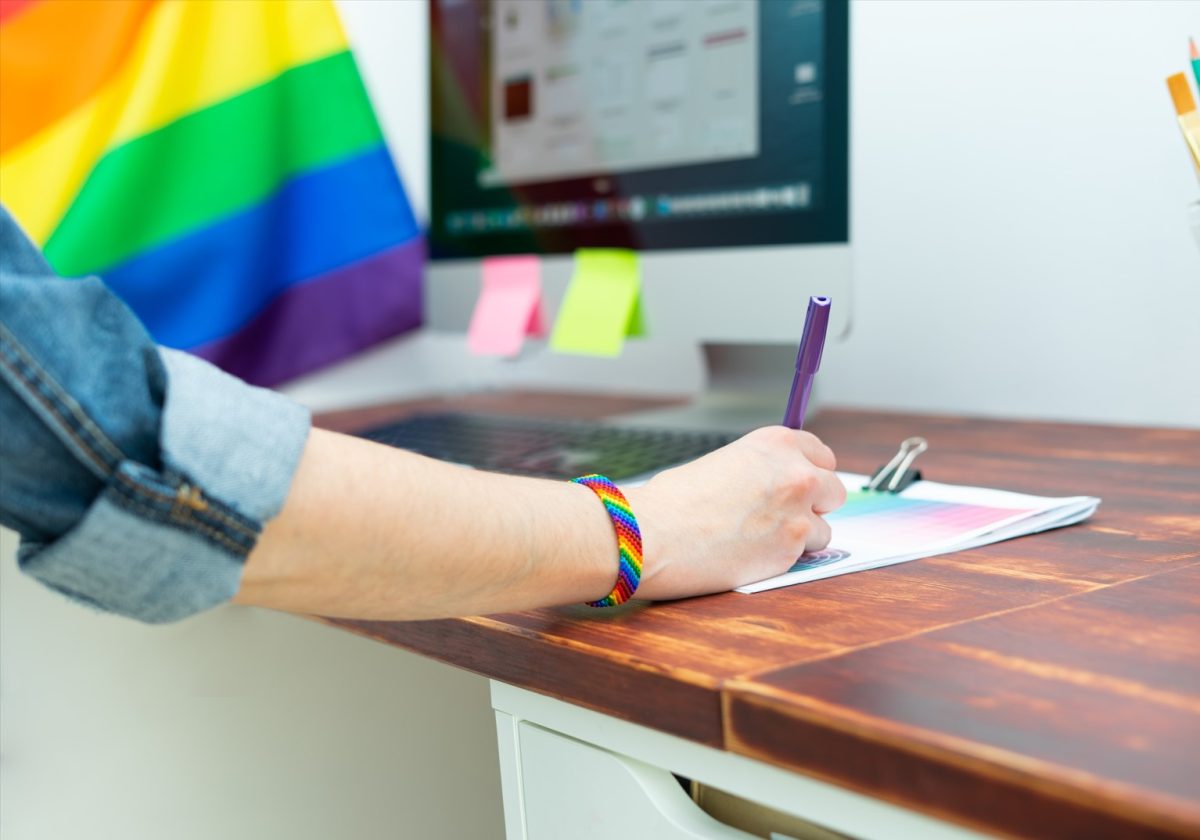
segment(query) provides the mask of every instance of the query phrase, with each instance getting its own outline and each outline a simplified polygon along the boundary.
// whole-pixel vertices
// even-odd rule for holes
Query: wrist
[[[551,563],[560,568],[564,562],[570,564],[567,569],[559,569],[567,580],[570,592],[561,599],[565,603],[593,602],[606,596],[611,590],[618,571],[618,540],[611,521],[602,502],[589,487],[571,482],[556,484],[566,503],[565,529],[556,536],[552,535],[545,546]]]
[[[662,535],[664,516],[655,503],[655,494],[644,484],[624,491],[631,507],[636,515],[642,538],[642,574],[637,597],[646,600],[656,600],[657,581],[665,563]]]

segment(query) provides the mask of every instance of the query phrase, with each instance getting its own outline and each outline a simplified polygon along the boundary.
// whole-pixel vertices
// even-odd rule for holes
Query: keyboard
[[[737,435],[715,432],[610,426],[591,422],[458,413],[441,413],[419,415],[358,433],[361,437],[443,460],[491,471],[548,478],[566,479],[590,473],[601,473],[616,481],[640,477],[695,458],[732,441]]]

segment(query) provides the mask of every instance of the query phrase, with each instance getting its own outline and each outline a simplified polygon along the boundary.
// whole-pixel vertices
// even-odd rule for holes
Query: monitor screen
[[[833,0],[431,0],[431,254],[436,260],[513,253],[568,253],[580,247],[625,247],[643,250],[848,242],[847,2]]]

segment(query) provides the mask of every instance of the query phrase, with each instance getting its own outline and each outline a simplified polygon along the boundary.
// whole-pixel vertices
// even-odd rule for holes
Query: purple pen
[[[831,299],[824,296],[812,296],[809,301],[803,334],[798,351],[794,376],[782,425],[795,429],[802,429],[814,378],[819,368],[826,336]]]

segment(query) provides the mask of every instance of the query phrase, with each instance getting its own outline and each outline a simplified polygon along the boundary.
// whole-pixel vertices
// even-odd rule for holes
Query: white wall
[[[856,329],[849,341],[828,349],[821,380],[826,403],[1143,423],[1200,424],[1200,255],[1185,229],[1184,206],[1197,197],[1163,85],[1164,76],[1184,67],[1184,38],[1196,23],[1195,3],[908,2],[872,0],[854,6],[854,231],[857,259]],[[150,628],[86,612],[41,589],[15,571],[11,533],[0,541],[0,720],[3,741],[0,834],[7,840],[54,838],[267,838],[500,837],[499,790],[486,688],[479,678],[300,620],[230,607],[170,628]],[[419,0],[341,2],[387,133],[419,211],[425,213],[424,6]],[[396,385],[425,386],[436,378],[388,360],[386,352],[367,363],[373,374],[390,366]],[[326,378],[299,389],[311,401],[354,398],[355,389]]]
[[[396,159],[415,211],[421,220],[428,219],[428,98],[426,86],[428,77],[427,0],[337,0],[342,19],[353,45],[360,69],[390,147]]]
[[[1200,198],[1163,80],[1186,67],[1186,37],[1200,21],[1197,4],[1182,2],[889,2],[855,3],[853,102],[853,232],[857,264],[856,329],[848,343],[828,350],[821,378],[826,401],[864,406],[1132,423],[1200,425],[1200,253],[1187,228],[1185,207]]]
[[[1121,423],[1200,425],[1200,251],[1187,230],[1186,206],[1200,197],[1166,92],[1165,76],[1186,69],[1186,36],[1197,26],[1194,2],[1011,2],[1007,0],[859,0],[852,5],[852,226],[856,258],[853,332],[848,340],[827,349],[817,397],[826,404]],[[427,212],[424,3],[342,0],[345,18],[387,133],[418,209]],[[379,368],[391,367],[394,389],[441,380],[460,386],[522,382],[549,376],[540,360],[524,368],[469,362],[453,341],[437,345],[436,353],[410,353],[402,345],[361,380],[360,397],[382,399]],[[319,404],[330,392],[327,378],[297,390],[297,396]],[[339,369],[332,387],[352,399],[355,366]],[[579,380],[559,361],[549,382]],[[454,358],[431,372],[431,355]]]
[[[88,611],[49,591],[16,570],[14,533],[0,528],[0,836],[8,840],[332,840],[400,840],[404,838],[502,838],[503,834],[495,735],[486,684],[480,677],[301,619],[249,608],[225,607],[175,625],[155,628]]]
[[[7,840],[276,840],[443,838],[486,840],[503,837],[496,741],[486,681],[475,675],[290,616],[236,607],[221,608],[177,625],[155,628],[81,609],[22,575],[15,566],[16,535],[0,527],[0,836]],[[387,135],[398,151],[407,184],[424,168],[423,92],[417,77],[425,73],[423,38],[424,4],[418,0],[371,4],[397,19],[398,27],[371,30],[373,48],[415,80],[401,88],[414,102],[378,97]]]

